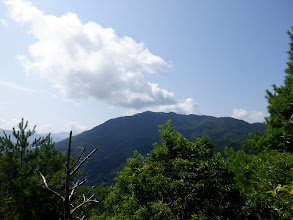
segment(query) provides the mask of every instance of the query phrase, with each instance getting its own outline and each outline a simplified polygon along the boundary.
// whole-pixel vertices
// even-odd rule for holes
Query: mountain
[[[215,151],[219,152],[223,152],[225,146],[232,147],[236,150],[241,148],[240,142],[246,141],[249,133],[261,133],[265,132],[266,128],[264,124],[258,123],[250,124],[244,121],[227,117],[223,118],[218,118],[210,116],[188,115],[182,115],[174,113],[155,113],[150,111],[130,116],[121,117],[109,120],[102,124],[78,135],[72,137],[72,151],[78,154],[79,147],[87,145],[87,153],[94,147],[100,146],[100,148],[83,167],[84,171],[83,175],[88,176],[91,184],[98,185],[107,185],[112,183],[117,171],[123,168],[127,158],[133,156],[133,151],[136,150],[145,155],[152,150],[154,141],[160,143],[159,126],[165,124],[167,120],[171,120],[173,127],[185,137],[189,139],[197,137],[209,136],[210,140],[215,143]],[[56,149],[62,151],[66,151],[68,146],[68,139],[56,143]]]
[[[63,140],[68,137],[69,137],[69,133],[67,132],[62,132],[58,133],[51,133],[51,135],[50,135],[53,141],[54,142],[58,142]],[[0,129],[0,137],[3,137],[4,135],[4,131],[8,136],[11,135],[11,139],[14,141],[15,140],[12,134],[13,132],[12,130],[8,130]],[[45,137],[49,134],[47,133],[36,133],[31,137],[30,136],[29,141],[32,142],[35,138],[44,137]]]
[[[50,133],[51,139],[52,137],[53,142],[58,142],[62,140],[64,140],[64,139],[69,137],[69,132],[60,132],[58,133]],[[47,136],[49,134],[45,133],[36,133],[36,135],[43,137]]]

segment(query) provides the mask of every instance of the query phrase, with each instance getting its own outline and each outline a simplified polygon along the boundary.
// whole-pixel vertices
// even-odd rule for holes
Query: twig
[[[76,182],[72,188],[70,188],[71,192],[71,193],[69,197],[69,201],[71,201],[71,199],[75,192],[75,189],[82,185],[83,184],[87,182],[87,181],[86,177],[84,180],[80,182],[79,180]]]
[[[74,175],[75,172],[81,167],[83,163],[89,159],[92,155],[93,154],[99,149],[97,148],[93,150],[92,151],[92,152],[88,154],[89,155],[85,157],[82,161],[83,162],[79,162],[81,163],[77,165],[79,166],[76,166],[74,170],[70,173],[70,176]]]
[[[47,187],[45,187],[41,185],[37,184],[39,186],[53,193],[58,196],[63,200],[61,201],[64,201],[64,197],[57,192]]]
[[[83,202],[77,206],[73,209],[72,209],[70,213],[73,214],[77,209],[86,204],[90,202],[95,202],[97,203],[100,202],[95,199],[92,199],[94,195],[93,193],[88,199],[85,199],[85,197],[83,193],[84,201],[85,202]]]
[[[70,169],[70,171],[76,166],[79,161],[80,163],[80,160],[84,153],[86,149],[86,144],[84,148],[83,146],[83,149],[78,158]]]

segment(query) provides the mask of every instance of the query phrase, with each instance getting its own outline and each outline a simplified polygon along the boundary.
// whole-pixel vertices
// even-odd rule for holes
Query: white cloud
[[[150,108],[148,109],[152,111],[165,112],[175,112],[181,114],[193,114],[198,113],[197,108],[197,104],[193,99],[189,98],[185,100],[172,105],[167,105]]]
[[[265,121],[265,117],[269,116],[263,113],[264,112],[253,111],[251,113],[250,111],[249,117],[252,122],[263,122]]]
[[[77,122],[68,122],[64,124],[65,131],[69,132],[72,131],[74,135],[75,135],[89,129],[87,126],[78,124]]]
[[[99,24],[92,22],[84,24],[80,21],[76,14],[68,13],[60,17],[52,15],[46,15],[41,11],[34,7],[30,2],[22,0],[4,0],[10,11],[10,15],[16,22],[28,24],[30,32],[35,38],[36,41],[29,47],[30,59],[26,56],[22,55],[18,56],[28,74],[34,73],[50,81],[52,86],[60,91],[63,96],[70,99],[76,98],[102,100],[111,105],[124,107],[132,109],[143,109],[147,108],[160,109],[171,109],[178,112],[193,112],[195,103],[191,98],[182,103],[176,100],[174,93],[160,88],[157,84],[145,81],[144,74],[157,74],[162,72],[170,67],[161,57],[154,55],[147,49],[143,43],[138,43],[128,36],[122,37],[117,36],[114,30],[110,28],[103,28]]]
[[[16,118],[14,119],[7,120],[3,119],[0,119],[0,128],[6,130],[12,130],[14,127],[17,130],[19,130],[18,126],[21,121],[21,118],[16,119]],[[41,125],[37,125],[35,131],[38,133],[46,133],[51,132],[54,127],[52,124],[45,124]],[[30,123],[30,121],[28,121],[28,129],[32,130],[33,129],[35,125],[34,123]],[[24,120],[25,124],[27,121],[25,118]]]
[[[33,94],[34,92],[34,90],[23,86],[13,82],[11,82],[0,80],[0,85],[3,86],[7,87],[8,88],[16,90],[27,93],[28,94]]]
[[[197,105],[197,104],[193,99],[189,98],[185,100],[172,105],[165,105],[149,107],[142,109],[139,110],[135,109],[129,109],[126,113],[126,115],[131,115],[144,111],[163,112],[175,112],[179,114],[198,114]]]
[[[238,119],[240,119],[246,117],[248,114],[249,113],[245,110],[241,109],[233,109],[231,117]]]
[[[238,119],[242,119],[252,123],[257,122],[263,122],[265,121],[265,117],[267,117],[267,115],[265,113],[257,111],[252,111],[248,112],[247,110],[241,109],[233,109],[231,117]]]
[[[0,128],[6,130],[12,130],[13,128],[13,127],[17,129],[18,127],[19,122],[20,124],[21,119],[14,119],[8,120],[0,119]]]
[[[49,123],[47,124],[39,124],[41,125],[37,124],[36,127],[36,132],[39,133],[45,133],[43,134],[47,133],[51,133],[54,132],[54,125]]]
[[[0,23],[4,26],[8,26],[7,21],[5,19],[1,18],[0,21]]]

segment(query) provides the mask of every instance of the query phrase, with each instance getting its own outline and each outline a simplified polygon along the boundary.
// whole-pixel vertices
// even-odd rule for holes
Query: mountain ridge
[[[228,117],[218,118],[213,116],[197,115],[182,115],[174,113],[152,112],[148,111],[130,116],[123,116],[109,120],[89,130],[72,137],[72,148],[73,152],[78,153],[78,148],[87,145],[89,151],[94,147],[100,146],[100,148],[84,166],[84,175],[89,177],[90,182],[96,185],[107,185],[113,183],[113,178],[115,177],[116,171],[122,169],[127,159],[133,155],[133,151],[136,150],[144,155],[151,151],[155,142],[160,143],[159,126],[164,124],[170,119],[173,127],[187,139],[191,139],[194,137],[199,137],[208,136],[211,141],[215,143],[215,151],[223,153],[225,146],[232,147],[236,150],[241,148],[240,142],[246,140],[249,133],[261,133],[265,132],[265,125],[260,123],[255,123],[251,124],[244,121]],[[68,145],[68,138],[56,144],[56,149],[65,152]]]

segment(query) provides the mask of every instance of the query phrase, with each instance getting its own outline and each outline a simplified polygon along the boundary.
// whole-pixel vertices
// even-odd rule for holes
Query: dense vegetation
[[[1,181],[0,186],[0,219],[24,219],[49,218],[55,219],[59,217],[59,214],[55,207],[60,205],[59,201],[51,194],[42,190],[37,184],[39,183],[39,175],[36,171],[36,168],[47,174],[47,179],[51,181],[48,182],[56,187],[60,187],[63,181],[59,179],[60,172],[64,170],[64,164],[65,156],[54,149],[54,145],[51,141],[50,137],[36,139],[31,145],[28,140],[34,133],[34,129],[31,131],[26,131],[28,124],[22,120],[19,125],[19,130],[14,129],[13,135],[16,140],[16,142],[11,141],[11,136],[5,136],[0,138],[0,177]]]
[[[82,181],[75,182],[73,181],[79,172],[69,171],[73,173],[69,178],[66,177],[65,166],[68,164],[66,155],[56,150],[49,135],[44,138],[35,139],[31,144],[29,141],[35,132],[35,128],[32,130],[28,130],[28,123],[23,120],[19,124],[18,129],[13,129],[13,138],[5,134],[0,139],[0,219],[58,219],[63,218],[66,205],[66,199],[60,199],[64,193],[63,198],[67,198],[64,189],[67,181],[71,183],[70,187],[72,202],[69,204],[74,208],[84,202],[85,204],[76,211],[72,217],[77,216],[82,216],[89,217],[90,213],[95,213],[95,211],[89,209],[89,202],[95,201],[94,197],[89,197],[97,191],[101,192],[102,196],[107,189],[94,189],[91,187],[83,187],[77,190],[77,187],[81,186]],[[68,161],[74,161],[74,158],[68,157]],[[77,158],[78,161],[83,158]]]
[[[162,139],[162,145],[155,144],[153,151],[144,158],[141,154],[135,153],[135,157],[128,159],[127,165],[123,171],[119,172],[115,185],[112,189],[106,201],[110,211],[110,219],[188,219],[197,217],[202,218],[207,218],[212,216],[216,219],[221,219],[227,216],[237,218],[239,207],[235,206],[234,201],[238,204],[239,192],[233,188],[234,183],[233,174],[229,168],[226,161],[218,154],[213,154],[213,144],[206,138],[199,138],[189,141],[171,127],[171,123],[167,123],[160,131]]]
[[[124,169],[119,172],[112,187],[99,187],[95,190],[101,202],[94,206],[86,206],[70,219],[76,219],[79,214],[86,219],[293,219],[293,156],[292,152],[293,110],[293,35],[289,33],[291,39],[288,65],[283,86],[273,86],[273,92],[267,91],[269,117],[266,118],[267,132],[262,134],[250,136],[245,146],[252,150],[249,153],[231,148],[226,148],[227,157],[223,157],[220,153],[214,153],[214,146],[208,137],[195,138],[191,140],[186,138],[173,127],[170,121],[161,127],[160,134],[161,140],[153,145],[153,150],[144,156],[136,151],[132,157],[128,159]],[[0,219],[57,219],[62,218],[60,212],[62,204],[54,194],[39,185],[46,184],[58,192],[64,185],[65,154],[56,151],[50,137],[36,139],[31,145],[27,139],[35,132],[27,130],[27,123],[21,122],[18,129],[13,131],[16,142],[11,141],[11,136],[0,137]],[[94,190],[90,187],[82,187],[74,196],[77,201],[82,199],[81,195],[87,195]],[[41,178],[36,169],[40,170],[46,175],[47,183]]]
[[[83,176],[89,176],[89,182],[93,185],[110,185],[115,184],[113,180],[117,171],[121,171],[125,165],[126,160],[133,155],[133,151],[136,150],[144,156],[153,149],[153,143],[161,143],[161,138],[159,132],[159,126],[166,123],[167,120],[171,120],[173,128],[189,140],[193,140],[194,137],[204,137],[208,136],[210,141],[215,144],[214,153],[221,152],[223,156],[225,146],[231,147],[235,150],[242,149],[240,142],[244,142],[247,140],[249,133],[264,133],[266,128],[264,124],[258,123],[250,124],[244,121],[226,117],[218,118],[209,116],[189,115],[182,115],[174,113],[165,113],[145,112],[136,115],[112,119],[94,128],[79,135],[73,137],[73,150],[85,144],[92,146],[100,146],[99,150],[83,168],[84,170]],[[68,140],[56,143],[56,149],[66,152]]]

